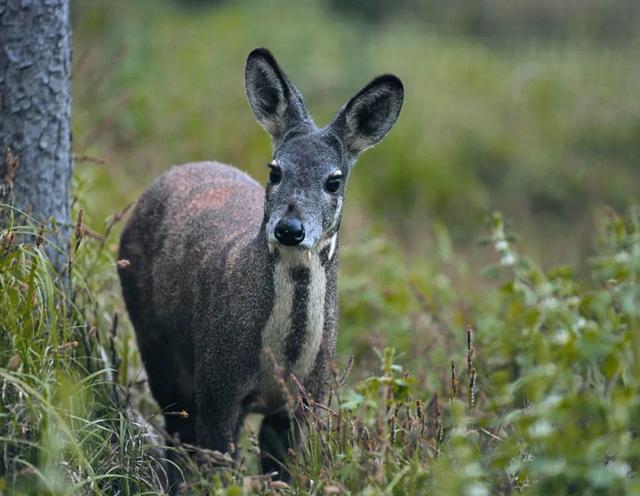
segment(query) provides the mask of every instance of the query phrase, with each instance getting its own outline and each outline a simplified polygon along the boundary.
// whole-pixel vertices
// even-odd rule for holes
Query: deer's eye
[[[279,183],[281,183],[280,182],[282,178],[282,171],[280,167],[274,164],[269,164],[270,169],[269,180],[271,184],[275,185]]]
[[[325,188],[327,192],[332,193],[336,193],[339,189],[342,183],[343,178],[342,173],[337,172],[339,173],[335,173],[328,178],[325,183]]]

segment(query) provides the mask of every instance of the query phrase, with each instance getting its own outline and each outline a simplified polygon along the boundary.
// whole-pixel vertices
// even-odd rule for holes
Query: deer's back
[[[237,169],[215,162],[202,162],[173,167],[155,181],[139,200],[121,238],[120,257],[129,261],[128,267],[119,270],[126,304],[137,334],[144,360],[145,350],[169,347],[175,352],[180,368],[188,367],[184,372],[186,383],[193,374],[192,360],[185,361],[185,356],[192,357],[194,336],[199,327],[216,328],[225,333],[225,327],[212,325],[218,320],[224,322],[230,314],[246,318],[247,322],[258,322],[263,311],[255,305],[263,306],[260,295],[242,294],[247,291],[246,272],[255,273],[266,269],[265,263],[252,254],[259,233],[263,212],[264,190],[256,181]],[[233,302],[242,306],[244,301],[253,301],[249,308],[231,308],[221,302]],[[236,335],[230,335],[219,341],[232,346]]]

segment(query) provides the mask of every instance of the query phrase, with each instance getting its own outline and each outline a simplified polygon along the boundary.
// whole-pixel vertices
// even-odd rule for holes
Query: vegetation
[[[416,254],[435,237],[429,226],[442,221],[457,246],[472,246],[483,231],[484,218],[496,209],[505,212],[518,228],[532,256],[548,265],[571,262],[590,253],[593,206],[605,203],[622,212],[640,184],[640,99],[636,98],[640,66],[631,62],[638,58],[640,36],[612,47],[590,39],[512,38],[499,43],[426,30],[420,22],[391,22],[380,25],[358,24],[329,13],[322,6],[272,2],[227,2],[213,9],[187,10],[163,3],[79,1],[75,10],[74,142],[77,153],[109,159],[108,167],[81,172],[94,186],[96,198],[85,208],[96,220],[133,200],[167,165],[212,158],[239,166],[264,182],[271,142],[250,114],[242,86],[244,58],[254,46],[267,46],[273,51],[304,94],[309,108],[320,123],[328,122],[337,108],[370,78],[385,71],[398,74],[406,84],[405,108],[393,133],[375,151],[362,157],[350,183],[343,241],[356,242],[359,227],[371,227],[376,234],[402,235],[402,243]]]
[[[377,351],[379,372],[352,383],[347,373],[337,373],[329,407],[311,404],[304,422],[309,433],[302,450],[293,457],[294,484],[290,487],[250,474],[255,471],[255,436],[249,433],[244,456],[227,469],[219,469],[220,455],[203,451],[189,486],[197,495],[224,489],[231,494],[252,491],[295,493],[311,490],[319,494],[366,493],[509,494],[517,489],[528,494],[635,494],[639,489],[637,476],[640,456],[636,419],[640,412],[640,285],[640,207],[626,221],[610,212],[602,227],[603,240],[598,256],[592,259],[592,281],[578,282],[570,268],[559,268],[546,274],[512,248],[499,215],[494,218],[490,240],[500,261],[486,272],[504,278],[498,289],[475,300],[454,292],[443,275],[409,281],[412,296],[406,296],[404,315],[411,323],[389,327],[397,347]],[[3,471],[0,488],[16,494],[132,494],[161,492],[166,470],[172,470],[174,457],[161,450],[149,422],[157,411],[140,416],[140,400],[134,402],[140,372],[130,331],[121,329],[112,310],[118,299],[114,281],[113,258],[104,244],[110,237],[87,231],[79,212],[74,246],[70,250],[67,277],[55,279],[42,246],[18,241],[25,228],[15,225],[2,233],[2,344],[0,359]],[[378,299],[394,313],[394,300],[407,291],[406,274],[395,270],[399,254],[390,248],[380,259],[384,265],[367,292],[346,290],[347,316],[357,308],[375,307]],[[466,329],[458,322],[460,309],[469,304],[464,313],[471,323]],[[361,247],[348,251],[348,257],[362,257]],[[413,364],[407,371],[400,362]],[[367,361],[355,360],[359,368]]]
[[[76,2],[75,6],[74,142],[76,157],[74,214],[76,234],[64,252],[68,262],[64,275],[55,276],[44,253],[46,238],[35,221],[3,204],[1,213],[14,219],[0,236],[0,494],[159,494],[168,472],[184,466],[193,494],[514,494],[638,494],[639,488],[640,341],[640,207],[633,207],[640,178],[640,102],[637,98],[637,40],[626,38],[613,50],[586,38],[514,38],[505,44],[445,32],[435,35],[418,22],[371,24],[330,15],[322,5],[223,3],[194,11],[163,2]],[[221,469],[219,453],[162,447],[161,418],[148,394],[132,331],[123,309],[115,270],[118,233],[127,205],[168,164],[214,157],[241,166],[263,181],[269,140],[253,121],[240,86],[244,56],[257,44],[271,47],[309,98],[309,105],[321,122],[368,77],[385,70],[400,74],[407,85],[407,102],[398,127],[371,155],[364,155],[350,183],[341,249],[339,353],[330,404],[308,406],[305,446],[293,456],[290,487],[257,476],[255,420],[250,418],[241,458]],[[494,210],[502,210],[520,236],[515,238]]]

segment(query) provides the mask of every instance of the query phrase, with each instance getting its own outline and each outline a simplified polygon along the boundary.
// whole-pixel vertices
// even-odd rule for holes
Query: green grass
[[[118,375],[127,359],[126,348],[131,338],[118,329],[112,306],[118,304],[113,257],[104,247],[106,239],[99,241],[86,237],[83,223],[79,224],[70,249],[67,253],[64,274],[57,275],[46,255],[48,241],[42,237],[33,245],[24,236],[41,230],[34,221],[6,205],[1,205],[2,213],[11,212],[12,222],[1,234],[0,275],[0,382],[2,386],[0,401],[2,463],[0,473],[0,493],[23,494],[132,494],[161,489],[159,463],[154,457],[145,423],[126,406],[127,377]]]
[[[157,412],[141,392],[140,365],[130,330],[120,327],[113,310],[120,307],[113,258],[107,247],[111,229],[98,235],[77,229],[65,278],[55,277],[42,247],[19,240],[19,232],[35,232],[17,224],[2,231],[1,276],[0,418],[3,464],[0,487],[8,494],[159,494],[166,471],[176,459],[183,459],[193,494],[240,494],[244,491],[329,494],[512,494],[635,494],[639,489],[640,448],[636,420],[640,412],[640,208],[635,208],[625,220],[608,210],[601,220],[601,241],[589,281],[577,281],[571,268],[563,267],[545,273],[520,254],[508,239],[501,218],[495,215],[488,240],[495,253],[496,265],[485,268],[486,276],[495,279],[490,291],[472,295],[452,289],[443,273],[395,270],[403,264],[396,249],[380,244],[346,250],[346,259],[375,255],[383,266],[361,291],[357,277],[348,277],[341,294],[345,310],[343,331],[355,341],[340,348],[356,352],[352,374],[337,371],[328,408],[311,404],[303,421],[307,437],[292,461],[293,482],[289,487],[255,476],[255,436],[249,428],[242,457],[228,469],[220,469],[218,455],[203,451],[198,466],[178,450],[172,457],[147,421],[159,426]],[[388,335],[393,347],[375,336]]]
[[[54,275],[42,245],[30,244],[19,234],[39,232],[15,211],[13,225],[0,233],[0,494],[160,494],[166,473],[179,460],[194,494],[463,494],[638,494],[640,455],[637,421],[640,411],[640,211],[637,207],[640,151],[640,101],[637,97],[637,39],[620,42],[612,49],[585,38],[514,40],[500,44],[427,30],[418,20],[367,25],[333,15],[319,4],[227,2],[213,9],[182,9],[169,2],[100,2],[93,0],[74,3],[74,153],[108,159],[106,166],[78,160],[74,177],[74,219],[83,208],[84,220],[65,256],[72,260],[62,278]],[[299,86],[319,122],[326,122],[346,99],[378,72],[397,72],[407,85],[407,100],[399,125],[377,149],[364,155],[350,181],[340,254],[340,322],[336,380],[327,409],[313,404],[303,422],[308,432],[302,449],[293,456],[290,488],[257,476],[255,425],[249,421],[240,461],[220,470],[218,455],[201,450],[193,460],[181,450],[163,447],[156,434],[162,420],[148,392],[131,327],[126,317],[115,270],[118,234],[124,209],[154,177],[174,163],[213,158],[239,165],[263,181],[270,152],[267,136],[252,119],[242,89],[242,64],[250,48],[268,45]],[[498,208],[510,224],[491,213]]]

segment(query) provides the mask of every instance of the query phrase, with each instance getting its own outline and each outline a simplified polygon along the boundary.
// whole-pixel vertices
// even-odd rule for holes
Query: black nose
[[[295,246],[300,244],[304,240],[305,236],[304,226],[301,221],[295,218],[286,218],[279,221],[276,226],[274,234],[276,238],[281,244],[289,246]]]

